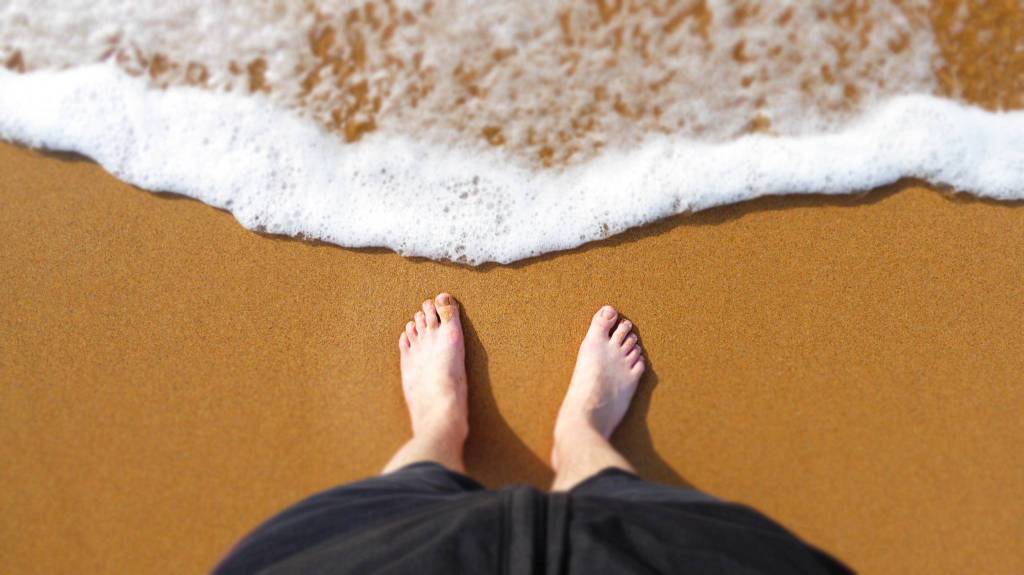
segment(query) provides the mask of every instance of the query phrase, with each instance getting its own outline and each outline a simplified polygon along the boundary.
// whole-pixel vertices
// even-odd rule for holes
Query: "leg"
[[[552,463],[556,473],[552,491],[566,491],[602,470],[611,467],[634,473],[632,466],[609,442],[609,438],[627,410],[646,365],[630,322],[626,320],[616,323],[618,315],[614,308],[606,306],[597,311],[581,345],[571,382],[556,421]]]
[[[434,301],[426,300],[399,338],[402,387],[411,418],[413,437],[396,452],[382,472],[389,473],[416,462],[433,461],[453,471],[464,472],[463,446],[468,433],[467,397],[463,334],[457,304],[449,294],[441,293]]]

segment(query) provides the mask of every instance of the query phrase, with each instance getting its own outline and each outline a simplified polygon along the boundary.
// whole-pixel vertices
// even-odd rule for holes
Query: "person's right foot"
[[[414,436],[461,445],[468,431],[467,390],[464,350],[464,337],[457,303],[448,293],[442,293],[433,300],[425,300],[412,321],[408,322],[399,340],[402,387],[411,418]]]
[[[630,320],[623,320],[617,323],[618,315],[615,309],[610,306],[603,306],[595,315],[580,348],[569,388],[559,412],[555,428],[556,443],[559,438],[573,435],[581,427],[595,430],[607,440],[625,415],[635,393],[640,378],[645,369],[645,362]]]

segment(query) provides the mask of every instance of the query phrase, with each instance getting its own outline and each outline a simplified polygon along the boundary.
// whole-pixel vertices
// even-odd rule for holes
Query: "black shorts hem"
[[[646,481],[634,473],[615,467],[607,467],[576,485],[568,492],[570,496],[583,496],[604,497],[637,502],[664,503],[702,503],[719,504],[724,502],[716,497],[691,487],[673,486]]]

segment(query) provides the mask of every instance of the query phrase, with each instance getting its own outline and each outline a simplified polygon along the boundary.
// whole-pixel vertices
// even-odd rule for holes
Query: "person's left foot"
[[[646,365],[632,322],[620,318],[618,313],[612,306],[604,306],[594,315],[580,348],[569,388],[563,401],[556,423],[556,436],[567,430],[580,426],[590,427],[606,439],[610,437],[629,407]]]
[[[448,293],[441,293],[433,301],[427,300],[423,302],[421,311],[416,312],[414,321],[409,321],[399,339],[401,374],[403,391],[410,413],[414,436],[439,441],[464,442],[468,432],[467,395],[464,353],[464,338],[457,303]]]

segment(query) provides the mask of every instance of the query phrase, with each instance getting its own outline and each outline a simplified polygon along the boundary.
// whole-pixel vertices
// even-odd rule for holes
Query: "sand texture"
[[[674,483],[687,481],[724,498],[752,504],[865,573],[1024,573],[1024,232],[1024,207],[944,195],[909,184],[854,198],[770,198],[681,217],[576,251],[505,267],[477,269],[259,235],[241,228],[230,216],[193,201],[132,189],[85,160],[0,145],[0,507],[0,573],[187,573],[208,570],[233,542],[269,514],[319,489],[375,473],[408,434],[398,382],[397,336],[421,300],[445,288],[461,299],[466,315],[472,428],[467,457],[471,473],[493,486],[511,482],[549,483],[550,429],[590,313],[610,302],[636,323],[652,367],[615,442],[648,478]]]

